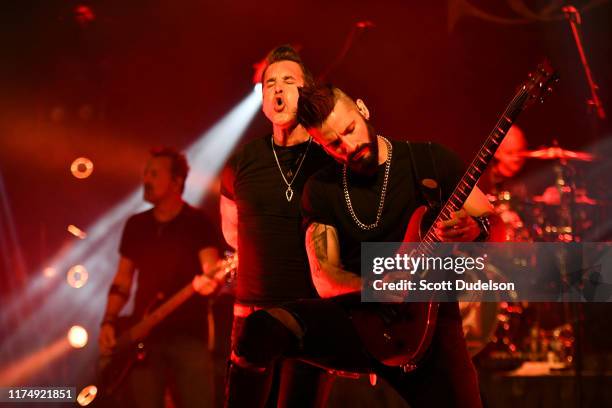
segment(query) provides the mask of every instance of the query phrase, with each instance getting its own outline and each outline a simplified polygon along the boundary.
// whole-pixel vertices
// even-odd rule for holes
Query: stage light
[[[82,348],[86,346],[88,341],[88,334],[86,330],[80,326],[76,325],[72,326],[68,332],[67,337],[69,343],[72,347],[77,349]]]
[[[67,276],[67,283],[72,287],[77,289],[83,287],[86,283],[88,279],[88,272],[86,268],[82,265],[76,265],[69,269]]]
[[[76,237],[80,239],[85,239],[87,236],[87,234],[79,228],[76,226],[72,224],[70,224],[67,228],[68,232],[69,232]]]
[[[51,267],[45,267],[43,271],[44,276],[48,278],[51,278],[57,275],[57,271],[55,268]]]
[[[261,82],[259,82],[254,85],[254,90],[255,94],[259,96],[261,99],[262,95],[262,89],[263,87]]]
[[[97,394],[97,387],[94,385],[88,385],[81,390],[77,397],[77,401],[80,406],[86,406],[90,404],[95,398]]]
[[[79,4],[74,7],[73,11],[74,13],[74,17],[76,21],[81,27],[85,27],[91,23],[96,19],[95,13],[90,6],[83,4]]]
[[[79,179],[84,179],[88,177],[92,174],[94,167],[93,163],[90,159],[83,157],[79,157],[72,162],[70,169],[73,176]]]
[[[254,90],[211,128],[202,135],[199,140],[190,146],[186,152],[188,160],[191,166],[191,170],[184,196],[185,200],[196,205],[201,203],[205,195],[221,168],[259,109],[261,105],[261,95]]]
[[[49,343],[41,349],[36,350],[21,358],[7,365],[0,366],[0,384],[5,387],[10,386],[23,385],[32,375],[45,368],[51,366],[52,363],[71,350],[70,345],[64,334],[60,338],[49,341]],[[30,332],[29,337],[35,337],[38,341],[43,333],[34,336]]]

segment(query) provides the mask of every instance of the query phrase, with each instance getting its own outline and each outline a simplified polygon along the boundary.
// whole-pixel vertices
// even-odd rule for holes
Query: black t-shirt
[[[159,222],[154,218],[153,209],[131,216],[126,223],[120,245],[120,254],[134,262],[138,273],[134,315],[141,317],[153,305],[158,305],[191,282],[194,276],[202,273],[199,251],[207,247],[222,248],[221,234],[216,225],[210,222],[203,212],[185,203],[179,214],[168,222]],[[174,332],[187,333],[203,339],[207,339],[207,300],[201,296],[196,294],[168,316],[154,331],[153,335],[161,335]],[[164,295],[162,300],[156,300],[160,293]]]
[[[344,196],[342,178],[342,166],[336,163],[322,170],[311,177],[305,187],[302,200],[302,209],[305,227],[314,222],[334,226],[337,230],[343,269],[360,275],[361,242],[401,242],[404,237],[410,218],[415,209],[425,204],[416,184],[409,147],[406,142],[392,141],[392,155],[390,172],[386,196],[380,223],[378,227],[368,231],[359,228],[350,215]],[[381,164],[374,175],[367,177],[348,173],[349,194],[355,214],[362,223],[368,224],[375,223],[385,171],[385,164]],[[443,200],[448,198],[461,178],[465,167],[461,160],[452,152],[440,145],[432,143],[431,150]],[[415,161],[431,159],[415,155]],[[417,166],[422,177],[423,167]]]
[[[314,141],[308,148],[308,142],[288,147],[274,146],[279,162],[289,182],[295,177],[291,187],[294,192],[291,201],[287,201],[286,194],[287,186],[283,180],[272,151],[270,135],[244,145],[230,158],[222,173],[222,194],[236,203],[238,214],[238,248],[240,260],[238,267],[236,286],[236,297],[239,302],[260,305],[317,296],[312,284],[307,257],[305,252],[303,231],[301,227],[300,202],[303,186],[309,176],[332,161]],[[307,148],[307,153],[299,172],[297,168]]]
[[[415,183],[416,178],[413,173],[409,145],[405,142],[392,141],[392,158],[386,197],[379,227],[367,232],[359,228],[353,220],[347,208],[342,185],[342,166],[336,163],[315,174],[307,183],[303,196],[302,205],[305,227],[314,222],[335,226],[338,232],[342,263],[346,270],[360,274],[360,252],[361,242],[402,242],[410,217],[416,208],[425,204]],[[374,223],[380,200],[380,194],[386,167],[383,163],[372,177],[365,177],[348,172],[349,194],[354,211],[359,220],[366,224]],[[450,195],[463,173],[464,166],[461,160],[452,152],[440,145],[431,143],[431,150],[444,200]],[[415,160],[429,160],[429,157],[415,157]]]

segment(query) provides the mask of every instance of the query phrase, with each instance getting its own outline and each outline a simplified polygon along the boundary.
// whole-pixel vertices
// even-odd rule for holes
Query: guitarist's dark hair
[[[184,191],[185,183],[189,170],[189,166],[186,158],[184,154],[171,147],[163,146],[165,147],[155,147],[150,150],[150,155],[155,158],[162,157],[168,158],[171,163],[171,174],[173,178],[182,178],[181,189],[181,193]]]
[[[327,118],[333,109],[337,101],[342,94],[339,89],[330,84],[319,84],[311,86],[307,86],[298,89],[299,95],[297,113],[297,122],[306,129],[310,128],[319,127]]]

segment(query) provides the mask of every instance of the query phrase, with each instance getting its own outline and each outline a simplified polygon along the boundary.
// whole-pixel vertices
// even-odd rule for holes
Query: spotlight
[[[75,6],[73,11],[74,15],[74,18],[78,24],[84,27],[88,25],[95,20],[96,16],[92,8],[87,5],[83,4],[78,4],[80,5]]]
[[[88,272],[86,268],[82,265],[76,265],[69,269],[67,276],[67,283],[72,287],[77,289],[83,287],[86,283],[88,279]]]
[[[79,179],[84,179],[88,177],[92,174],[94,167],[93,163],[90,159],[83,157],[79,157],[72,162],[70,169],[73,176]]]
[[[67,228],[68,232],[69,232],[76,237],[80,239],[84,239],[87,237],[87,233],[86,233],[76,226],[72,224],[70,224]]]
[[[255,94],[256,94],[261,97],[262,93],[262,84],[263,83],[259,82],[254,85],[254,90]]]
[[[45,269],[44,267],[43,273],[45,277],[50,278],[54,277],[57,273],[57,271],[55,268],[51,267],[46,267]]]
[[[257,112],[261,104],[261,95],[257,95],[256,91],[251,91],[246,97],[211,128],[202,135],[199,140],[192,144],[186,151],[191,169],[184,196],[186,201],[199,204],[202,200],[211,183],[216,177],[227,158]]]
[[[78,395],[77,397],[77,401],[80,406],[86,406],[90,404],[95,398],[97,394],[97,387],[94,385],[89,385],[85,387],[84,387]]]
[[[86,330],[81,326],[75,325],[70,328],[67,335],[68,341],[71,346],[76,349],[85,347],[88,341],[88,334]]]

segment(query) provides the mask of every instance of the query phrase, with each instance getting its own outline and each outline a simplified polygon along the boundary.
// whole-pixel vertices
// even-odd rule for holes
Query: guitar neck
[[[118,345],[127,345],[145,338],[150,332],[154,328],[170,314],[190,298],[196,292],[191,281],[151,313],[147,315],[139,322],[133,326],[122,335],[118,341]],[[223,265],[215,267],[211,272],[211,275],[216,275],[223,270],[223,276],[227,276],[230,272],[234,270],[237,257],[234,253],[231,259],[224,262]]]
[[[433,252],[434,246],[433,244],[442,240],[436,235],[434,225],[440,221],[445,221],[451,218],[452,214],[462,208],[470,193],[476,184],[489,163],[506,134],[521,112],[528,97],[525,87],[521,87],[507,107],[499,119],[461,179],[439,213],[434,222],[425,235],[416,250],[420,254],[429,255]]]
[[[196,292],[191,282],[184,287],[142,320],[131,328],[126,334],[131,341],[137,341],[142,339],[156,326],[175,310],[190,298]]]

